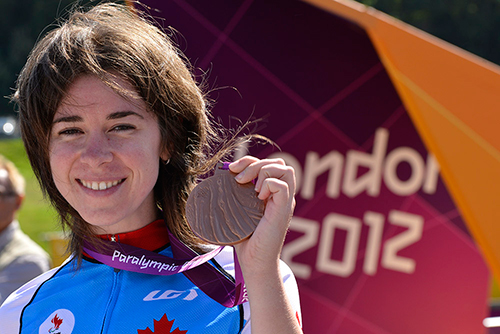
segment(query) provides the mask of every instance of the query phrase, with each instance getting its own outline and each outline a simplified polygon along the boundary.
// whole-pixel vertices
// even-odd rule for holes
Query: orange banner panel
[[[497,239],[500,235],[500,214],[497,201],[500,196],[500,132],[498,126],[500,119],[498,92],[500,92],[500,67],[397,20],[372,8],[367,7],[353,1],[313,0],[304,1],[353,21],[365,28],[373,42],[379,55],[425,143],[436,156],[441,166],[443,176],[445,181],[497,279],[500,279],[500,244]]]

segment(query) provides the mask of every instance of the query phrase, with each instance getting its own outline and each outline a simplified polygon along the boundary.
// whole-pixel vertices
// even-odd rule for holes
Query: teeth
[[[95,190],[105,190],[117,185],[122,182],[120,181],[122,180],[108,181],[100,181],[102,182],[90,181],[80,180],[83,186],[90,189]]]

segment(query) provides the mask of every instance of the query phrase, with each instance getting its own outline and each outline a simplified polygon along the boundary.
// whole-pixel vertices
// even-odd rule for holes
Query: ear
[[[160,154],[160,158],[162,161],[166,161],[170,159],[170,153],[166,150],[165,150]]]
[[[16,209],[15,209],[16,211],[19,210],[25,197],[24,195],[19,195],[16,199]]]

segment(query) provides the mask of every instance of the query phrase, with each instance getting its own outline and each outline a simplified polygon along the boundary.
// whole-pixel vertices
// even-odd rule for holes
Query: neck
[[[7,227],[11,225],[14,221],[14,219],[7,219],[6,221],[2,222],[0,222],[0,233],[1,233],[7,229]]]

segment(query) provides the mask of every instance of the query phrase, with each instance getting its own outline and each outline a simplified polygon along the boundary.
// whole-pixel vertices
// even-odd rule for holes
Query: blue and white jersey
[[[232,308],[224,307],[206,295],[182,274],[167,276],[156,276],[115,269],[91,259],[84,258],[80,269],[76,270],[74,262],[70,261],[34,279],[12,294],[0,308],[0,334],[72,334],[94,333],[123,334],[160,333],[195,334],[250,333],[251,321],[248,302]],[[295,280],[288,266],[282,263],[281,270],[286,289],[290,300],[299,318],[300,312],[298,292]],[[227,246],[213,261],[230,275],[234,275],[233,251]],[[172,257],[171,249],[168,247],[159,253]]]

